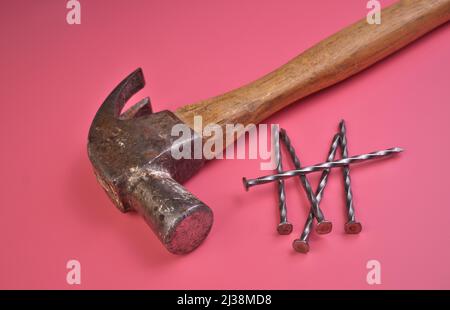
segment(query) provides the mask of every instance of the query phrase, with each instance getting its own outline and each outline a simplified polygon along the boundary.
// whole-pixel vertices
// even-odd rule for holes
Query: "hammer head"
[[[189,129],[192,134],[182,140],[171,135],[173,126],[183,123],[171,111],[152,113],[149,99],[145,98],[123,113],[121,112],[128,99],[145,85],[142,70],[138,69],[122,81],[108,97],[97,112],[90,129],[88,139],[88,154],[99,182],[118,209],[124,212],[132,210],[141,213],[149,225],[169,251],[176,254],[188,253],[200,245],[209,233],[213,220],[212,210],[179,184],[188,179],[204,165],[205,159],[174,159],[171,154],[171,150],[176,140],[176,147],[188,147],[193,150],[193,144],[202,138]]]

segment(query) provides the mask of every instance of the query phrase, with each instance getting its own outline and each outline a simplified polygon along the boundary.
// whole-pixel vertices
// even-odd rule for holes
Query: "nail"
[[[343,167],[343,172],[344,184],[346,199],[346,204],[347,216],[348,220],[345,226],[345,232],[348,234],[357,234],[361,232],[362,228],[361,224],[355,220],[355,213],[353,201],[353,196],[351,186],[350,169],[348,165]],[[339,123],[339,127],[341,138],[341,152],[342,158],[348,158],[348,148],[346,134],[346,130],[345,121],[343,120]]]
[[[314,215],[312,211],[312,209],[308,215],[303,231],[299,239],[295,239],[292,244],[293,247],[296,252],[304,253],[304,254],[308,253],[310,248],[308,242],[311,229],[313,225]]]
[[[322,211],[319,207],[316,197],[307,178],[304,174],[298,175],[302,185],[307,194],[308,199],[311,205],[311,210],[318,223],[316,227],[316,232],[320,234],[326,234],[332,231],[332,223],[326,220]],[[283,128],[280,132],[280,137],[284,143],[290,155],[296,169],[301,169],[301,164],[293,146],[292,145],[287,133]],[[282,170],[277,172],[281,175]]]
[[[270,175],[265,176],[254,179],[247,180],[246,178],[243,178],[244,185],[247,189],[255,185],[264,184],[276,181],[279,179],[284,179],[304,174],[307,174],[324,170],[337,167],[341,167],[355,163],[363,162],[375,159],[381,158],[399,153],[404,150],[400,148],[397,147],[354,156],[342,159],[335,161],[322,163],[310,166],[295,170],[286,171],[282,173],[278,174]]]
[[[294,240],[292,245],[295,251],[302,253],[306,253],[309,252],[309,243],[308,243],[314,218],[313,214],[313,210],[311,209],[306,221],[304,227],[303,231],[299,239]],[[323,192],[328,180],[330,169],[325,169],[322,173],[317,190],[315,195],[317,203],[319,204],[323,197]],[[340,135],[336,134],[333,139],[330,148],[327,158],[327,162],[331,162],[334,159],[340,139]]]
[[[280,222],[277,227],[277,230],[280,235],[287,235],[291,233],[293,228],[292,224],[287,221],[287,213],[286,200],[284,180],[279,179],[277,183],[278,187],[279,207],[280,218]],[[279,126],[276,127],[273,133],[274,134],[274,138],[275,154],[277,166],[276,169],[278,173],[282,173],[283,169],[282,163],[282,159],[280,143],[280,135]]]

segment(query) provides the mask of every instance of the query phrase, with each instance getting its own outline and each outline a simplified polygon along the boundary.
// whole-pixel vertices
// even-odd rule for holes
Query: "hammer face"
[[[211,228],[213,221],[213,216],[212,212],[209,208],[177,182],[167,173],[163,172],[153,171],[139,181],[134,187],[132,192],[129,196],[130,201],[136,210],[141,213],[149,225],[169,251],[175,254],[184,254],[189,252],[196,248],[207,236]]]
[[[207,235],[212,225],[212,211],[177,182],[185,181],[204,165],[205,159],[181,159],[177,160],[172,157],[171,150],[174,140],[179,145],[194,149],[193,145],[200,137],[191,130],[191,135],[185,137],[183,141],[171,134],[173,126],[182,123],[173,113],[166,111],[152,114],[148,101],[137,103],[143,107],[132,107],[130,112],[126,112],[120,116],[121,109],[129,98],[144,85],[142,72],[138,69],[120,83],[108,97],[95,117],[90,130],[88,140],[88,154],[94,168],[97,178],[115,205],[123,212],[134,210],[142,214],[146,221],[169,251],[176,254],[187,253],[196,248]]]

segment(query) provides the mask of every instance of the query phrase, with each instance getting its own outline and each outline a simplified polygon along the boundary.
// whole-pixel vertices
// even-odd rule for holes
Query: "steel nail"
[[[299,239],[294,240],[292,245],[296,252],[305,253],[309,252],[309,243],[308,243],[313,223],[314,216],[313,215],[313,210],[311,209],[305,222],[304,228],[302,233]],[[315,195],[317,203],[319,204],[323,197],[323,192],[328,180],[330,169],[328,169],[323,171],[321,176],[317,190]],[[340,135],[336,134],[333,139],[330,148],[327,158],[327,162],[333,161],[340,141]]]
[[[299,178],[303,187],[307,194],[308,199],[311,205],[311,210],[318,223],[316,227],[316,232],[320,234],[326,234],[332,231],[332,223],[326,220],[322,211],[319,207],[316,197],[307,178],[305,174],[300,174]],[[301,163],[289,138],[286,131],[282,128],[280,132],[280,137],[284,143],[290,155],[296,169],[301,169]],[[279,171],[278,174],[283,173]]]
[[[345,232],[348,234],[357,234],[361,232],[362,228],[361,224],[355,220],[355,213],[353,201],[353,196],[351,188],[350,167],[347,165],[343,167],[343,172],[344,184],[346,199],[346,204],[347,216],[348,220],[345,226]],[[339,125],[339,129],[341,137],[341,150],[342,158],[348,158],[348,148],[346,134],[346,129],[345,122],[346,121],[342,120]]]
[[[246,178],[243,178],[244,185],[247,190],[251,187],[257,185],[264,184],[276,181],[279,179],[284,179],[304,174],[307,174],[324,170],[337,167],[341,167],[356,163],[367,161],[384,157],[396,154],[401,152],[404,150],[398,147],[382,150],[341,159],[336,161],[322,163],[306,167],[299,169],[287,171],[279,174],[269,175],[261,177],[254,179],[247,180]]]
[[[292,224],[287,221],[287,211],[285,189],[284,180],[279,179],[277,183],[278,190],[279,204],[280,222],[277,227],[277,230],[280,235],[287,235],[291,233],[293,229]],[[281,150],[280,141],[280,133],[279,126],[276,126],[275,130],[273,131],[274,137],[275,154],[277,166],[276,169],[279,174],[283,171]]]

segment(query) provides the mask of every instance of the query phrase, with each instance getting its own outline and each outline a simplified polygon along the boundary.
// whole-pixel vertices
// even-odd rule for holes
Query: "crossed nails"
[[[292,233],[292,224],[288,223],[287,216],[286,197],[284,185],[284,179],[291,177],[298,176],[310,202],[310,211],[307,218],[302,232],[299,238],[294,240],[292,246],[298,252],[305,253],[309,252],[309,237],[312,230],[314,219],[316,219],[317,223],[315,230],[318,234],[326,234],[331,232],[332,228],[332,223],[325,219],[324,213],[319,207],[331,168],[342,167],[346,200],[347,220],[344,231],[348,234],[357,234],[361,232],[362,226],[355,218],[355,212],[351,187],[350,170],[349,165],[353,163],[384,157],[402,152],[402,148],[393,148],[355,156],[349,157],[346,134],[346,127],[343,119],[339,125],[339,132],[333,138],[327,157],[326,162],[306,167],[302,167],[300,161],[288,136],[286,130],[276,128],[274,135],[274,142],[276,162],[277,163],[276,174],[249,180],[243,178],[244,187],[248,190],[250,187],[271,182],[277,182],[278,186],[279,202],[280,222],[277,228],[278,234],[285,235]],[[283,171],[281,152],[280,139],[282,141],[289,153],[296,170]],[[305,174],[321,171],[323,171],[317,188],[315,194]],[[342,159],[334,161],[337,149],[340,145]]]

